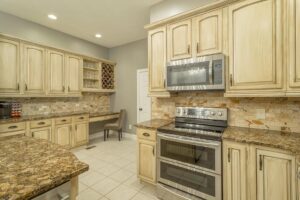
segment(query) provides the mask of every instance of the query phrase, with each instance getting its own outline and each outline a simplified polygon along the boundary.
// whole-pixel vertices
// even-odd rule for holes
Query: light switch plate
[[[265,109],[256,109],[256,119],[263,119],[264,120],[266,118]]]

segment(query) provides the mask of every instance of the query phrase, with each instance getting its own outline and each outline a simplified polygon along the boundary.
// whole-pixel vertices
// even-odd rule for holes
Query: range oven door
[[[222,200],[221,194],[222,195],[221,175],[205,172],[207,171],[198,170],[192,167],[188,167],[180,164],[167,161],[163,159],[158,159],[157,168],[158,182],[172,187],[185,192],[207,200]]]
[[[222,146],[220,141],[207,140],[176,135],[163,133],[159,132],[157,138],[158,145],[157,146],[157,156],[162,159],[173,162],[190,167],[221,175],[221,146]]]

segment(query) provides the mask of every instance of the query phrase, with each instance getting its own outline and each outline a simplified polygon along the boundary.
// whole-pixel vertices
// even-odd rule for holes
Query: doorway
[[[151,97],[148,96],[148,83],[149,85],[148,78],[148,69],[139,69],[141,70],[137,70],[137,123],[144,122],[142,121],[147,121],[151,119]]]

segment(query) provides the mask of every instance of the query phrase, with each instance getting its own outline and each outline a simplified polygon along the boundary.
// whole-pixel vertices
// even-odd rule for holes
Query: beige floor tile
[[[130,199],[138,193],[138,191],[133,189],[129,187],[124,185],[121,185],[119,186],[114,190],[105,196],[109,199],[112,200],[128,200]]]
[[[153,196],[149,196],[144,194],[140,192],[141,193],[136,194],[131,200],[158,200],[158,198]]]
[[[80,193],[79,194],[77,198],[77,200],[100,200],[103,196],[95,191],[94,190],[87,188],[89,189],[87,189]]]
[[[124,167],[123,169],[127,170],[133,173],[137,173],[137,163],[135,162],[133,163],[132,163]]]
[[[142,193],[149,196],[156,196],[156,186],[146,183],[143,184],[145,184],[145,188],[144,186],[140,191]]]
[[[102,168],[97,169],[97,171],[107,176],[109,176],[116,172],[120,170],[121,168],[115,165],[111,164],[108,164],[104,167],[100,167]]]
[[[92,172],[88,174],[88,175],[81,178],[80,176],[79,181],[80,182],[88,186],[94,185],[96,183],[101,181],[107,177],[103,175],[96,172]]]
[[[132,176],[127,180],[123,183],[125,185],[133,188],[137,190],[141,190],[144,186],[145,188],[145,184],[140,181],[137,177],[138,176],[134,175]]]
[[[78,189],[79,193],[88,188],[88,186],[84,185],[84,184],[79,182],[78,185]]]
[[[112,191],[113,190],[118,186],[120,185],[120,183],[110,178],[108,178],[104,179],[104,180],[97,183],[91,186],[91,188],[98,192],[99,193],[103,195],[105,195]]]
[[[130,177],[134,175],[132,172],[122,169],[118,171],[109,176],[111,178],[121,183],[125,181],[130,178]]]

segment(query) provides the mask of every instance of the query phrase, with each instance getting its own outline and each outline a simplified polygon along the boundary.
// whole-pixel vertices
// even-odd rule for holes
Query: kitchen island
[[[70,200],[75,200],[78,192],[78,175],[88,170],[89,166],[86,164],[78,160],[74,154],[59,145],[49,142],[46,140],[39,139],[23,136],[13,136],[9,137],[0,138],[0,200],[21,200],[31,199],[57,187],[67,182],[71,182],[70,195]]]

